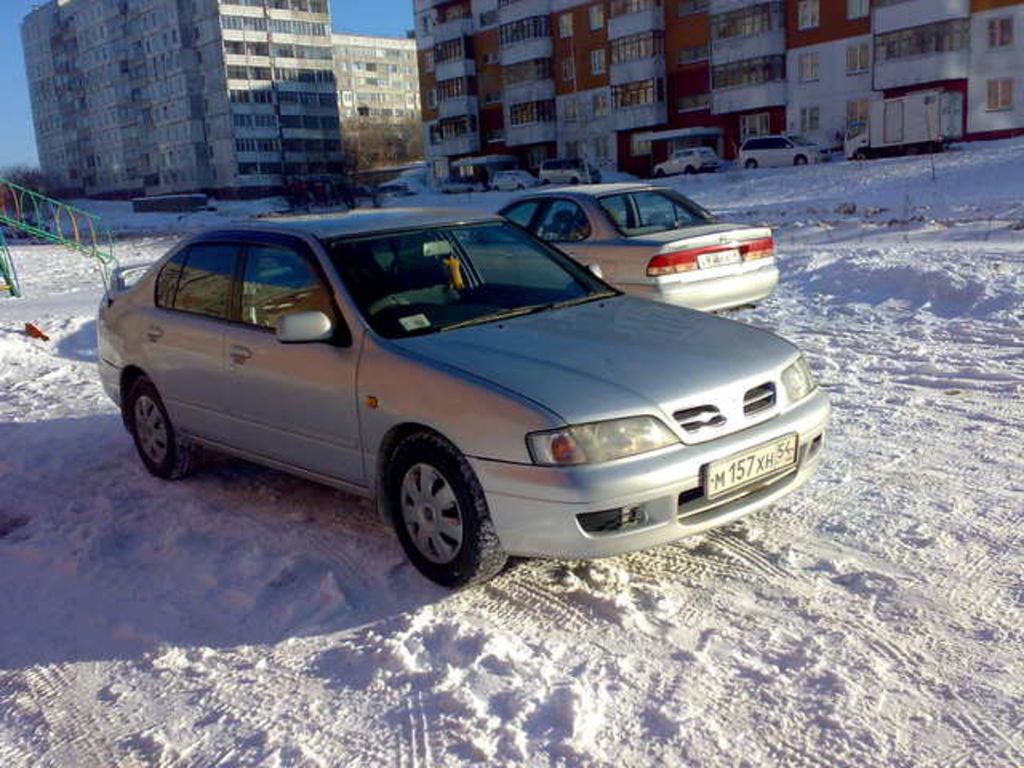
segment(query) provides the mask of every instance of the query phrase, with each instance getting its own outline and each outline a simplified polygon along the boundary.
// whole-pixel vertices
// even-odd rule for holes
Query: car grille
[[[773,383],[769,382],[750,389],[744,395],[743,408],[745,416],[751,416],[768,409],[775,405],[776,401],[776,389]]]
[[[710,405],[703,405],[676,412],[673,416],[686,432],[693,433],[707,427],[719,426],[725,423],[726,419],[717,407]]]

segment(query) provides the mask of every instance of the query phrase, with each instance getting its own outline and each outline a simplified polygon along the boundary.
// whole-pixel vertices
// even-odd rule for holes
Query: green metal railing
[[[34,238],[57,244],[96,260],[105,288],[109,288],[111,274],[118,265],[113,253],[113,241],[111,233],[102,223],[100,217],[0,178],[0,225]],[[14,296],[20,296],[20,288],[12,256],[0,228],[0,290]]]

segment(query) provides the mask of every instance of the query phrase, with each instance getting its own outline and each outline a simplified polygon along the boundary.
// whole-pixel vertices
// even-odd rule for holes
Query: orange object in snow
[[[49,341],[51,338],[35,325],[32,323],[26,322],[24,327],[27,335],[33,338],[39,339],[43,341]]]

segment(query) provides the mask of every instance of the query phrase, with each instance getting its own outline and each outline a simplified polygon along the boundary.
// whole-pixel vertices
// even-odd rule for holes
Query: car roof
[[[518,200],[534,197],[556,196],[563,197],[592,198],[602,197],[609,194],[619,194],[640,191],[661,190],[665,188],[645,183],[619,182],[611,183],[546,187],[542,190],[531,192],[526,194]]]
[[[335,214],[272,217],[245,224],[212,230],[202,234],[200,238],[225,231],[238,232],[251,231],[305,235],[327,240],[343,237],[379,233],[398,230],[425,228],[491,221],[504,221],[498,215],[478,211],[443,208],[392,208],[386,209],[359,210]]]

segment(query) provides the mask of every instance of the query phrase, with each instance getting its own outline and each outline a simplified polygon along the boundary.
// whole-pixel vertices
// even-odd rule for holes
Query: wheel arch
[[[410,436],[423,433],[433,435],[449,443],[458,450],[458,446],[447,436],[433,427],[417,422],[403,422],[392,427],[388,430],[380,441],[376,455],[376,462],[373,479],[378,513],[385,522],[391,522],[387,495],[388,491],[385,479],[390,462],[397,447]]]
[[[127,427],[125,408],[125,399],[132,386],[140,379],[147,376],[143,369],[135,365],[129,365],[122,369],[120,377],[118,397],[122,415],[122,419]]]

